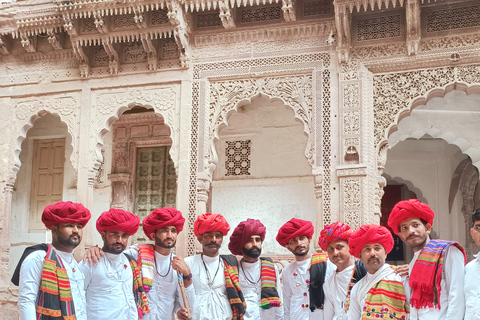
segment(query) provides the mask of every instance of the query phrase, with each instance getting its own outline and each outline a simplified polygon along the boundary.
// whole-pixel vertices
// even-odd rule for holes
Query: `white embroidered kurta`
[[[402,282],[402,278],[398,275],[394,273],[389,264],[383,264],[385,265],[376,272],[377,273],[372,274],[368,273],[359,281],[354,286],[351,291],[350,298],[350,304],[347,316],[348,316],[348,320],[361,320],[362,318],[363,307],[364,307],[368,292],[375,284],[382,280],[392,280]]]
[[[133,274],[127,257],[123,254],[117,254],[105,253],[98,264],[91,265],[87,262],[78,264],[85,278],[85,284],[88,319],[103,320],[134,320],[138,319],[138,314],[133,291]]]
[[[178,311],[184,305],[180,287],[178,283],[178,274],[171,266],[171,258],[175,256],[174,254],[165,256],[155,251],[155,267],[153,283],[151,290],[147,294],[147,298],[149,305],[150,313],[144,316],[144,320],[175,320],[174,316]],[[193,310],[195,303],[195,293],[192,284],[188,287],[184,289],[189,303],[189,307]],[[138,246],[135,245],[128,248],[125,252],[138,261]]]
[[[246,307],[245,320],[274,320],[283,319],[283,306],[271,308],[266,310],[260,308],[261,292],[261,282],[260,278],[261,270],[261,263],[260,259],[253,263],[250,263],[242,261],[239,267],[239,281],[246,303]],[[280,299],[283,303],[282,294],[282,289],[279,275],[277,267],[275,265],[277,291]]]
[[[464,319],[465,306],[464,285],[464,272],[465,268],[464,263],[464,257],[461,251],[454,246],[449,246],[446,251],[444,261],[441,284],[440,303],[441,309],[428,308],[416,309],[411,307],[411,320],[460,320]],[[421,251],[415,252],[415,253],[413,258],[409,265],[409,273],[411,273],[413,267]],[[410,288],[408,288],[407,297],[409,300],[410,296]]]
[[[324,306],[324,318],[332,320],[347,320],[347,314],[344,310],[344,304],[350,282],[355,265],[351,265],[345,269],[340,272],[334,272],[330,277],[324,284],[325,301]]]
[[[480,320],[480,253],[475,258],[475,259],[468,263],[465,269],[465,284],[464,288],[466,303],[465,320]]]
[[[231,307],[226,294],[226,288],[224,270],[224,263],[219,256],[214,257],[210,257],[203,255],[203,262],[202,255],[196,255],[184,258],[192,273],[196,299],[196,305],[193,309],[192,320],[229,320],[233,316]]]
[[[310,302],[310,295],[308,291],[308,287],[306,281],[310,279],[310,274],[309,270],[311,259],[307,259],[299,262],[296,260],[283,269],[282,273],[283,285],[284,311],[284,320],[324,320],[324,311],[320,309],[316,309],[313,313],[308,306]],[[329,261],[327,261],[327,266],[325,280],[326,282],[336,266]]]
[[[36,319],[36,303],[40,288],[42,271],[46,255],[46,251],[41,250],[37,250],[28,255],[22,264],[20,271],[19,293],[18,304],[20,312],[20,320],[31,320]],[[62,261],[65,267],[70,284],[71,292],[74,304],[76,320],[87,320],[84,284],[84,278],[78,264],[71,253],[55,250],[56,254]]]

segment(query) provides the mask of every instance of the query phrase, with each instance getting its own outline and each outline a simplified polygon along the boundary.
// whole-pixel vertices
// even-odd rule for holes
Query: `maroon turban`
[[[336,222],[329,225],[325,226],[321,232],[318,244],[322,249],[322,250],[326,251],[329,243],[336,240],[343,240],[348,241],[349,238],[353,231],[350,227],[342,222]]]
[[[213,232],[217,231],[222,232],[223,236],[227,235],[227,234],[230,229],[230,227],[226,220],[222,215],[214,213],[206,213],[197,217],[197,218],[194,224],[194,233],[196,237],[204,233],[209,232]]]
[[[70,202],[71,201],[63,202],[61,201],[54,204],[49,205],[45,207],[42,216],[42,221],[49,230],[54,225],[62,223],[79,223],[85,226],[89,220],[91,216],[90,211],[83,206],[82,204]]]
[[[387,254],[393,249],[394,243],[393,237],[390,231],[386,228],[382,226],[374,224],[368,225],[363,225],[358,229],[352,233],[348,241],[350,249],[350,254],[351,254],[358,258],[360,257],[360,253],[364,246],[371,244],[379,244],[383,246]]]
[[[313,224],[309,221],[307,221],[295,218],[292,218],[280,228],[276,237],[277,242],[282,246],[285,247],[291,239],[301,236],[306,236],[310,239],[312,238],[314,231]]]
[[[395,234],[398,235],[399,231],[399,225],[404,221],[410,218],[416,218],[424,220],[427,224],[433,225],[433,221],[435,214],[427,204],[421,202],[417,199],[409,199],[397,203],[392,210],[389,217],[388,224]]]
[[[235,255],[242,255],[243,249],[245,245],[253,235],[259,235],[262,241],[264,241],[266,232],[266,227],[258,220],[252,219],[248,219],[240,223],[234,230],[230,237],[230,241],[228,245],[229,250]]]
[[[178,233],[182,231],[184,224],[185,220],[182,215],[182,213],[174,208],[167,207],[160,209],[156,209],[143,220],[143,229],[146,236],[151,240],[154,240],[150,237],[151,233],[155,233],[156,230],[169,226],[175,226]]]
[[[113,208],[108,211],[103,212],[97,220],[96,227],[99,233],[103,231],[121,231],[126,233],[131,236],[136,233],[139,227],[140,220],[138,216],[134,215],[135,214],[119,209],[115,209]]]

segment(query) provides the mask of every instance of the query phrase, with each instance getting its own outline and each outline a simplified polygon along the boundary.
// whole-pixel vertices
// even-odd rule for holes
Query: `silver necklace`
[[[220,267],[221,259],[219,256],[219,260],[218,264],[217,269],[212,279],[210,275],[210,274],[203,258],[203,254],[201,254],[201,257],[205,271],[207,278],[208,284],[210,287],[212,286],[215,279],[218,273]]]

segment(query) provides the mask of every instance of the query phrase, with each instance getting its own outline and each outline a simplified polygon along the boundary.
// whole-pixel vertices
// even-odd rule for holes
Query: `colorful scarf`
[[[263,257],[265,258],[260,258],[261,264],[261,298],[260,307],[263,309],[268,309],[272,307],[280,307],[281,303],[278,292],[276,286],[276,275],[274,261],[270,258]]]
[[[312,312],[316,309],[323,309],[324,305],[324,294],[323,285],[325,281],[326,271],[327,265],[327,261],[328,255],[324,252],[320,252],[312,255],[310,269],[310,279],[308,289],[309,287],[310,301],[310,309]]]
[[[234,255],[222,255],[220,256],[224,262],[224,271],[226,286],[226,294],[233,312],[232,320],[242,320],[244,316],[246,305],[241,289],[239,285],[238,276],[238,262]]]
[[[48,249],[49,245],[47,244],[41,243],[43,244],[38,244],[33,246],[27,247],[24,251],[18,263],[12,276],[11,281],[14,285],[18,286],[19,282],[20,270],[24,260],[25,260],[28,255],[35,251],[42,250],[46,252],[48,251]]]
[[[66,270],[60,257],[56,254],[51,245],[48,245],[48,247],[44,264],[42,271],[41,282],[37,299],[36,311],[37,313],[36,320],[58,319],[73,320],[76,319],[73,299],[71,293],[69,279]]]
[[[362,314],[362,320],[379,319],[390,319],[401,320],[405,319],[409,313],[409,306],[406,300],[406,297],[403,285],[401,281],[391,280],[381,280],[375,284],[368,292]]]
[[[154,246],[150,244],[138,244],[139,251],[138,252],[138,268],[141,275],[142,282],[145,292],[147,293],[150,291],[153,284],[153,280],[155,268]]]
[[[463,253],[466,264],[466,256],[463,248],[458,242],[439,240],[435,239],[428,242],[421,251],[411,271],[409,283],[412,293],[410,302],[411,306],[417,309],[426,308],[441,308],[439,299],[441,291],[441,283],[444,259],[446,249],[451,245],[455,246]]]
[[[148,302],[146,294],[144,287],[142,283],[142,278],[140,274],[140,269],[136,261],[132,257],[125,253],[124,254],[129,261],[132,270],[133,276],[133,291],[137,308],[139,319],[142,319],[145,314],[150,312],[148,306]]]
[[[352,289],[354,285],[364,277],[367,273],[366,267],[365,266],[362,261],[358,260],[355,260],[354,268],[352,272],[352,274],[347,290],[347,294],[344,303],[344,311],[347,313],[349,309],[351,297],[350,294]]]

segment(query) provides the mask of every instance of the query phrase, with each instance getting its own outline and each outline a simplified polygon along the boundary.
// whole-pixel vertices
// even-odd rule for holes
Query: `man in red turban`
[[[196,294],[196,306],[193,312],[193,319],[231,319],[238,320],[243,319],[245,312],[245,301],[238,282],[238,263],[236,257],[232,255],[219,255],[219,250],[223,241],[223,237],[227,234],[230,229],[229,225],[226,220],[222,215],[214,213],[207,213],[199,215],[194,223],[194,233],[202,246],[202,253],[185,258],[186,264],[190,267],[193,277],[193,282]]]
[[[247,307],[244,320],[283,319],[283,309],[281,306],[281,297],[277,288],[281,289],[280,278],[277,269],[271,258],[264,257],[260,257],[263,242],[265,238],[266,230],[265,226],[258,220],[252,219],[248,219],[239,224],[232,233],[228,247],[233,254],[243,256],[239,263],[239,282],[245,297]]]
[[[325,252],[321,252],[313,254],[309,252],[310,243],[314,232],[313,224],[309,221],[293,218],[280,228],[276,237],[277,242],[295,255],[295,261],[286,266],[282,272],[283,284],[283,294],[285,318],[289,319],[308,320],[312,318],[318,318],[323,319],[324,296],[323,285],[333,271],[333,265],[327,261],[327,256]]]
[[[348,319],[374,319],[378,318],[399,319],[408,319],[409,309],[401,277],[395,273],[394,268],[385,262],[388,253],[393,249],[394,243],[393,237],[390,231],[386,228],[382,226],[372,224],[370,225],[363,225],[358,229],[352,233],[348,241],[350,248],[350,253],[359,258],[365,265],[369,275],[363,278],[354,285],[350,295],[345,302],[348,306]]]
[[[103,212],[97,220],[96,227],[101,236],[104,243],[103,248],[104,254],[100,259],[98,264],[93,265],[83,262],[80,263],[80,268],[83,273],[85,278],[87,310],[87,315],[89,319],[117,319],[124,318],[130,320],[138,319],[138,313],[135,300],[137,294],[134,290],[134,275],[135,269],[132,269],[128,255],[122,254],[126,247],[130,236],[138,230],[140,221],[139,217],[129,212],[119,209],[113,209]],[[116,294],[105,294],[105,288],[112,292],[116,292]],[[106,305],[113,306],[117,306],[114,308],[105,308]]]
[[[409,283],[411,295],[410,300],[411,308],[411,319],[463,319],[465,307],[464,284],[464,267],[466,260],[464,249],[460,244],[454,241],[448,241],[436,239],[429,239],[435,214],[429,206],[416,199],[409,199],[397,203],[390,214],[388,224],[392,229],[414,252],[414,256],[410,264],[410,272]]]
[[[42,216],[42,220],[47,228],[51,230],[52,236],[52,244],[42,244],[28,247],[23,254],[12,278],[13,283],[19,285],[19,297],[18,302],[21,319],[35,319],[44,315],[58,314],[63,317],[75,317],[79,320],[87,319],[83,277],[73,256],[73,249],[80,244],[84,228],[91,216],[90,211],[80,204],[68,201],[66,202],[59,202],[45,207]],[[58,290],[52,290],[51,282],[55,283]],[[69,279],[66,282],[60,279]]]
[[[363,263],[359,260],[355,260],[349,251],[348,241],[353,231],[349,226],[341,222],[336,222],[324,227],[320,234],[319,241],[319,245],[323,250],[327,252],[329,259],[337,268],[330,278],[325,283],[324,288],[329,288],[324,291],[325,295],[324,314],[324,319],[346,319],[346,310],[344,302],[354,285],[356,283],[365,276],[367,272]]]

